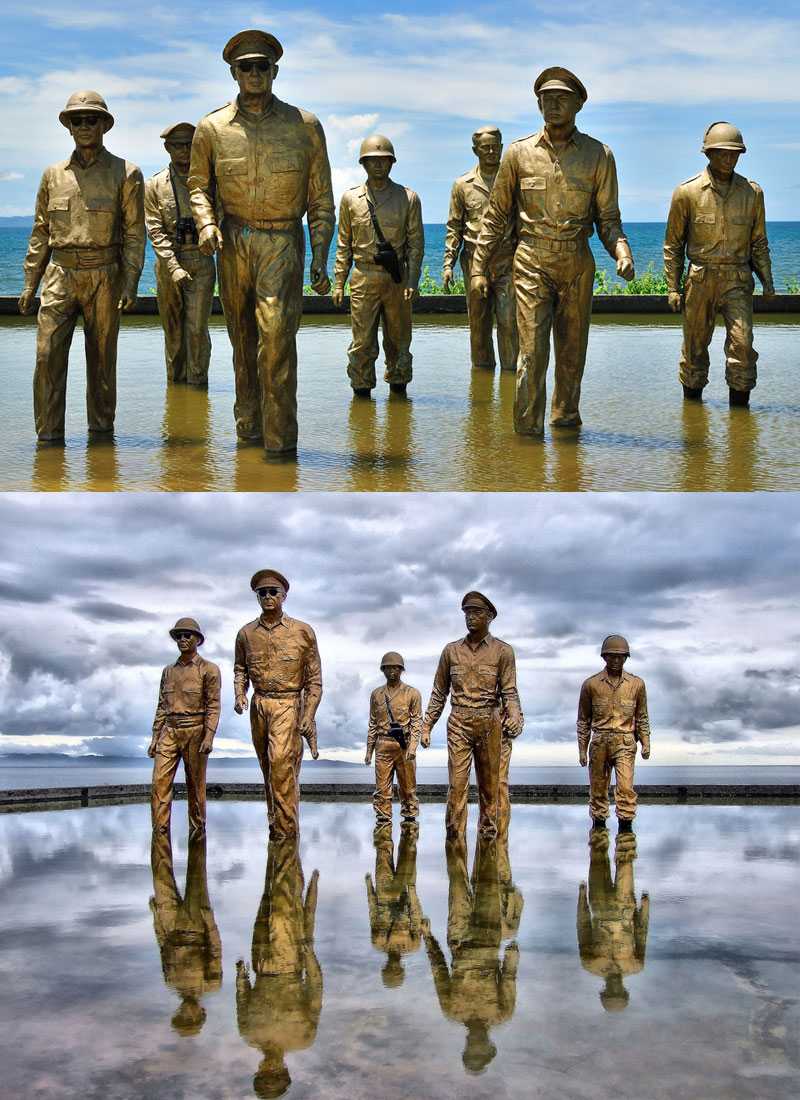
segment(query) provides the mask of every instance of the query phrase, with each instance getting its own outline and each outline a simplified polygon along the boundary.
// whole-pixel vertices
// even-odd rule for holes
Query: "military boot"
[[[702,388],[695,388],[683,385],[683,395],[685,400],[700,401],[702,400]]]
[[[602,818],[593,818],[592,829],[606,829],[606,819]]]
[[[390,383],[390,392],[397,395],[405,396],[407,392],[407,383]]]
[[[618,823],[618,833],[633,833],[633,824],[632,820],[626,819],[620,819]]]
[[[749,407],[750,393],[749,391],[737,390],[729,387],[729,407]]]

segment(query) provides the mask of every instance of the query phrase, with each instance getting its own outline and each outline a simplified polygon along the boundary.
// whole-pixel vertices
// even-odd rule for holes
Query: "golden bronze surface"
[[[386,828],[377,832],[374,839],[375,853],[374,883],[369,872],[365,877],[372,946],[386,954],[386,962],[382,972],[383,983],[388,988],[398,988],[405,978],[402,958],[419,950],[422,940],[424,917],[416,889],[417,832],[416,828],[402,827],[395,865],[392,832]]]
[[[314,936],[318,890],[318,871],[314,871],[304,897],[305,884],[297,840],[269,841],[264,891],[253,930],[251,960],[253,974],[243,960],[237,961],[236,992],[237,1023],[242,1038],[261,1052],[262,1058],[253,1082],[254,1092],[258,1097],[277,1097],[284,1094],[292,1082],[284,1055],[311,1047],[315,1041],[322,1004],[323,983],[322,972],[314,950]]]
[[[422,724],[422,705],[419,691],[401,680],[403,660],[399,653],[390,652],[384,656],[381,667],[386,679],[386,685],[373,690],[370,697],[369,720],[366,745],[365,764],[369,766],[375,754],[375,787],[373,802],[377,826],[392,825],[392,779],[396,777],[401,797],[401,815],[404,822],[417,822],[418,802],[416,791],[416,755]],[[399,725],[404,745],[391,733]]]
[[[71,157],[45,169],[37,195],[33,227],[24,264],[24,288],[19,299],[20,314],[31,313],[37,288],[42,281],[34,381],[34,413],[37,436],[40,441],[63,442],[69,348],[79,314],[83,319],[87,367],[86,401],[89,431],[99,433],[113,432],[116,404],[116,360],[120,310],[134,307],[144,256],[143,176],[137,167],[105,150],[102,136],[114,123],[101,97],[95,92],[74,93],[60,117],[76,143]]]
[[[514,220],[509,219],[503,239],[493,253],[487,268],[488,294],[484,296],[471,287],[472,259],[502,154],[502,135],[497,127],[484,127],[473,133],[473,150],[479,163],[455,181],[452,188],[448,215],[443,266],[443,283],[446,291],[452,286],[454,265],[459,255],[465,286],[470,333],[471,364],[473,368],[494,369],[496,364],[492,336],[492,326],[496,322],[498,350],[501,369],[516,370],[518,350],[515,301],[512,272],[513,260],[516,243]]]
[[[199,1034],[207,1015],[201,1001],[205,994],[220,989],[222,981],[222,952],[221,941],[208,893],[206,863],[206,836],[189,836],[185,891],[182,897],[175,880],[171,839],[169,833],[153,833],[151,850],[151,864],[153,880],[153,893],[150,904],[165,983],[181,996],[181,1004],[172,1019],[172,1026],[182,1037]]]
[[[608,147],[576,129],[574,120],[586,97],[582,83],[568,71],[559,69],[557,80],[537,80],[539,106],[545,121],[543,129],[510,145],[502,161],[490,195],[472,260],[470,293],[488,296],[490,262],[505,240],[509,222],[514,222],[517,244],[513,266],[519,345],[514,420],[516,432],[537,436],[543,435],[551,329],[555,346],[555,379],[550,422],[553,426],[574,427],[580,425],[579,400],[587,348],[595,265],[588,243],[595,227],[606,250],[616,259],[618,273],[628,280],[634,276],[633,261],[621,222],[615,161]]]
[[[239,439],[261,439],[268,453],[294,452],[297,444],[296,390],[297,386],[296,336],[301,318],[305,239],[300,219],[307,214],[312,251],[311,285],[319,294],[328,292],[327,260],[335,215],[329,163],[323,129],[315,115],[281,101],[271,93],[277,71],[275,41],[269,34],[248,31],[248,54],[240,56],[238,48],[226,49],[240,93],[234,101],[202,118],[194,135],[188,184],[201,251],[208,255],[218,252],[220,293],[233,352],[236,393],[234,415]],[[244,60],[256,56],[267,57],[267,62]]]

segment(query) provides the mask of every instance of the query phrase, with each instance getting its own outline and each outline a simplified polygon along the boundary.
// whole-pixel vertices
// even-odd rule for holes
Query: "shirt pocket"
[[[301,196],[305,179],[305,162],[303,158],[297,155],[282,155],[270,158],[269,162],[270,176],[270,197],[293,206]]]
[[[712,245],[716,242],[718,234],[718,226],[717,217],[714,212],[707,212],[701,211],[696,213],[693,222],[693,235],[696,242],[702,245]]]
[[[590,213],[593,196],[593,191],[590,185],[581,182],[571,181],[566,185],[563,194],[563,211],[568,218],[587,219]]]
[[[530,216],[540,215],[544,214],[547,189],[547,182],[545,176],[528,176],[520,178],[519,184],[520,200],[520,206],[525,213]]]
[[[246,157],[238,157],[234,158],[219,158],[215,164],[215,172],[222,200],[234,198],[243,198],[247,192],[248,170],[248,161]]]
[[[66,226],[69,220],[70,202],[70,194],[56,194],[49,197],[47,209],[49,220],[55,225],[62,226]]]
[[[117,203],[111,198],[86,197],[85,202],[90,232],[93,239],[100,244],[108,243],[112,232],[117,210]]]
[[[203,699],[203,695],[202,688],[198,687],[184,687],[182,690],[183,699],[187,708],[192,711],[198,711],[202,709]]]

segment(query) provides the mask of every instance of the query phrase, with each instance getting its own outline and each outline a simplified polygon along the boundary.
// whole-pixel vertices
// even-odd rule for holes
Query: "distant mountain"
[[[33,223],[33,215],[25,215],[23,216],[0,216],[0,227],[21,228],[31,227]]]

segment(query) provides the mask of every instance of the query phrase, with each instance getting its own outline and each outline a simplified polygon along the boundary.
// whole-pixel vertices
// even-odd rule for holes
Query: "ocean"
[[[800,280],[800,221],[794,222],[771,222],[768,227],[775,283],[778,291],[785,291],[790,280]],[[0,294],[9,295],[18,294],[22,288],[22,266],[27,246],[29,228],[16,227],[0,227]],[[626,230],[635,259],[637,274],[643,274],[650,265],[659,274],[663,268],[662,248],[665,224],[654,222],[626,223]],[[425,224],[426,247],[423,265],[438,282],[441,278],[446,228],[443,223]],[[590,241],[599,270],[603,270],[612,282],[624,285],[615,275],[615,265],[595,236]],[[154,255],[148,241],[144,270],[139,285],[139,295],[155,294]],[[305,283],[309,282],[310,249],[307,245]],[[334,246],[328,271],[332,274]]]

